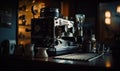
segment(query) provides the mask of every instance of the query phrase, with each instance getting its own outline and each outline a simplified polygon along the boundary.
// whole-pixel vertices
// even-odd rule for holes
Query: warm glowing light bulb
[[[105,13],[105,17],[109,18],[108,17],[110,18],[111,16],[111,12],[110,11],[106,11]]]
[[[35,3],[35,0],[33,0],[32,3]]]
[[[23,44],[22,40],[20,43],[21,44]]]
[[[111,23],[111,19],[109,18],[105,18],[105,23],[109,25]]]
[[[109,60],[107,62],[106,60],[105,66],[108,68],[112,67],[111,66],[111,64]]]
[[[120,6],[117,6],[117,13],[120,13]]]

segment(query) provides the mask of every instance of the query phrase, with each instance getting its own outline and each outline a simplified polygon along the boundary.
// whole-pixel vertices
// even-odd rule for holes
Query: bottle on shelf
[[[91,52],[97,53],[96,52],[96,41],[95,34],[92,34],[91,39],[91,48],[92,46]]]

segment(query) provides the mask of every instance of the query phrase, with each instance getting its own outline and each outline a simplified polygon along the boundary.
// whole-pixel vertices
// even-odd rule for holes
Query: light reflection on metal
[[[68,63],[73,64],[73,61],[67,61]]]
[[[73,61],[67,60],[57,60],[59,61],[55,60],[59,63],[66,63],[73,64]]]
[[[61,63],[65,63],[67,61],[65,60],[60,60],[57,62]]]

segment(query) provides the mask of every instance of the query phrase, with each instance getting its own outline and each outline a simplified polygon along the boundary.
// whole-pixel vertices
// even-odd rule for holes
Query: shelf
[[[26,26],[31,27],[31,25],[26,25],[18,24],[18,26]]]
[[[25,41],[30,40],[32,39],[28,38],[30,39],[27,38],[23,39],[19,38],[19,41],[24,41],[27,40]]]

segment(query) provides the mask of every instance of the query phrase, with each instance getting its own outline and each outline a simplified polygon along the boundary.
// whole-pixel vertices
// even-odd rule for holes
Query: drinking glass
[[[79,32],[79,35],[82,36],[83,36],[83,24],[85,20],[85,14],[77,14],[75,15],[77,24],[77,28]]]
[[[76,21],[80,23],[81,24],[83,24],[85,20],[85,14],[76,14],[75,17],[76,17]]]

